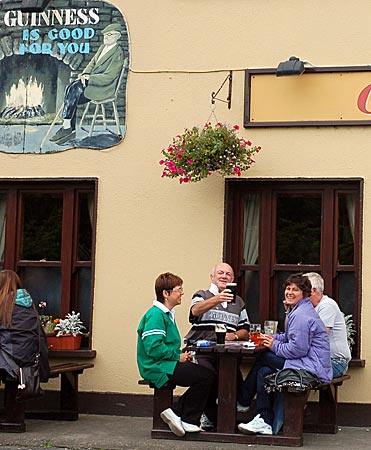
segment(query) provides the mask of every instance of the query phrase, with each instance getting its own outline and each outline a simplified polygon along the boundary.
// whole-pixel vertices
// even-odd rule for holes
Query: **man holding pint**
[[[232,283],[234,279],[234,273],[232,267],[228,264],[223,262],[216,265],[212,268],[210,276],[211,282],[209,289],[197,291],[193,296],[190,311],[189,320],[192,326],[185,339],[189,344],[199,340],[207,340],[216,341],[216,335],[215,330],[218,325],[225,325],[226,329],[225,341],[229,341],[248,340],[248,335],[249,321],[244,302],[240,296],[236,295],[235,299],[227,285],[228,283]],[[217,373],[217,359],[215,354],[210,354],[197,356],[197,360],[199,364],[212,370]],[[208,429],[213,428],[216,420],[216,412],[214,417],[210,417],[208,422],[204,415],[201,420],[201,429]],[[214,388],[215,400],[217,396],[217,382]]]

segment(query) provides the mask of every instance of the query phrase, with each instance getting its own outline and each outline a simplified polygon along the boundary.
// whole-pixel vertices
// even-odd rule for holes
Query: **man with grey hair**
[[[210,274],[211,284],[208,290],[199,290],[193,295],[189,318],[192,327],[185,337],[186,343],[193,343],[198,340],[203,340],[203,339],[215,341],[215,325],[220,324],[224,324],[227,330],[225,340],[228,341],[239,341],[247,340],[248,336],[249,320],[243,299],[237,295],[236,301],[232,303],[233,296],[226,285],[234,281],[234,273],[232,268],[229,264],[222,262],[213,267]],[[217,373],[217,353],[211,353],[197,356],[197,363]],[[213,417],[208,417],[204,415],[201,418],[201,429],[206,430],[214,429],[216,421],[216,409]],[[237,411],[247,411],[249,407],[244,407],[237,403]],[[216,400],[217,394],[217,383],[215,383],[212,394]],[[242,383],[242,376],[239,371],[237,383]]]
[[[334,300],[323,294],[324,288],[324,281],[321,275],[315,272],[305,273],[312,285],[310,300],[316,311],[319,315],[324,324],[329,335],[331,358],[334,378],[339,377],[345,374],[348,368],[348,364],[351,359],[350,349],[347,340],[347,332],[344,317],[338,305]]]

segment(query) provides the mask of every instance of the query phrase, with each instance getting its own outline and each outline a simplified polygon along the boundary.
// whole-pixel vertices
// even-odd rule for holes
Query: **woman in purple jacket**
[[[314,309],[309,299],[311,284],[308,278],[300,274],[293,274],[284,282],[285,296],[285,303],[289,311],[286,323],[286,330],[285,334],[265,335],[263,345],[273,352],[275,357],[270,359],[269,367],[262,364],[257,373],[257,382],[256,415],[250,423],[241,423],[238,427],[240,431],[264,434],[272,434],[272,427],[274,416],[272,394],[268,394],[264,388],[264,377],[282,368],[305,369],[318,376],[322,382],[332,382],[332,369],[330,355],[330,350],[328,334],[323,323]],[[271,364],[275,361],[275,367]]]

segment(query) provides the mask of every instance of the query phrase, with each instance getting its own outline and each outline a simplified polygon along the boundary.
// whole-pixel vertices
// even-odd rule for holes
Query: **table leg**
[[[222,353],[219,356],[218,405],[218,416],[217,431],[224,433],[235,433],[236,423],[236,389],[237,379],[238,359],[234,354]]]

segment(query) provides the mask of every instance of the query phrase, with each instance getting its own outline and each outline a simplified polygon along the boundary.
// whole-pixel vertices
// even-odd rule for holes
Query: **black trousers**
[[[209,408],[215,408],[215,399],[213,404],[209,396],[210,390],[214,382],[214,373],[208,369],[192,362],[178,362],[176,366],[173,374],[168,374],[169,380],[176,385],[190,388],[177,400],[173,403],[172,408],[175,413],[185,422],[196,425],[200,425],[200,418],[203,411],[207,414]]]
[[[64,99],[64,106],[62,114],[62,119],[71,119],[71,125],[72,129],[76,129],[76,118],[77,106],[80,104],[84,104],[91,101],[84,96],[84,92],[86,87],[80,80],[76,80],[69,85],[66,89]]]

